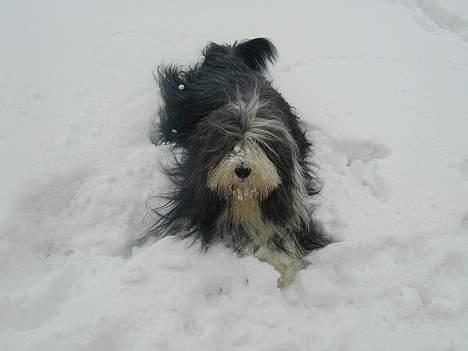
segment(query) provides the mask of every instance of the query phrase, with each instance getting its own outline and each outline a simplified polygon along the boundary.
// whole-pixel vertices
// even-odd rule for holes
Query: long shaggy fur
[[[160,119],[158,132],[152,137],[155,144],[172,144],[175,156],[174,164],[165,171],[174,184],[174,190],[165,196],[167,204],[153,210],[159,217],[149,233],[158,237],[170,235],[191,240],[205,250],[215,243],[220,242],[240,253],[254,252],[264,247],[273,252],[281,252],[292,257],[302,257],[312,250],[320,248],[330,243],[321,226],[313,219],[312,210],[306,203],[307,198],[319,193],[319,183],[308,160],[312,146],[294,110],[264,76],[268,63],[274,63],[278,52],[270,40],[258,38],[229,45],[210,44],[203,50],[203,61],[187,69],[174,65],[159,66],[157,78],[164,103],[159,112]]]

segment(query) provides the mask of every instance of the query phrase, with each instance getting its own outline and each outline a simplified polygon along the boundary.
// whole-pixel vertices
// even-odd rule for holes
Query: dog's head
[[[209,189],[232,201],[245,201],[253,199],[264,200],[286,180],[291,171],[295,166],[294,162],[297,158],[298,149],[284,122],[284,117],[274,106],[266,100],[262,101],[260,96],[254,91],[247,97],[238,96],[236,100],[231,102],[202,119],[197,125],[191,139],[191,148],[198,151],[193,154],[194,166],[199,169],[204,169],[206,173],[206,182]]]
[[[315,191],[306,159],[310,146],[296,116],[289,105],[265,77],[267,62],[273,62],[276,56],[276,49],[268,39],[261,38],[230,45],[220,45],[212,43],[204,50],[204,61],[186,70],[173,66],[160,67],[158,79],[164,104],[160,111],[160,123],[157,143],[172,143],[183,154],[172,174],[178,188],[172,199],[181,208],[191,201],[196,210],[185,210],[191,213],[199,211],[198,216],[206,220],[211,216],[214,220],[226,208],[242,208],[242,216],[232,217],[236,221],[241,221],[252,211],[259,210],[276,221],[284,221],[298,210],[296,204],[301,196]]]

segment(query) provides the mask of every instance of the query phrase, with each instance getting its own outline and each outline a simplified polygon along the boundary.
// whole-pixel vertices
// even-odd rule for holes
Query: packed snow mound
[[[340,0],[292,3],[255,1],[185,3],[146,1],[135,3],[89,0],[73,3],[47,1],[26,3],[12,1],[2,7],[0,34],[2,42],[0,93],[0,151],[2,166],[0,181],[0,351],[200,350],[425,350],[468,351],[468,96],[468,7],[464,1],[360,0],[352,2]],[[144,233],[152,219],[145,216],[156,200],[151,197],[171,187],[160,167],[169,157],[167,149],[150,144],[148,136],[160,102],[151,70],[162,62],[190,63],[199,60],[200,50],[208,41],[227,42],[260,36],[271,38],[280,52],[280,61],[270,72],[275,84],[308,125],[324,185],[317,215],[338,242],[308,256],[313,265],[300,272],[290,289],[276,289],[276,271],[252,257],[239,258],[221,246],[211,248],[205,256],[183,243],[168,238],[139,247],[131,245]]]

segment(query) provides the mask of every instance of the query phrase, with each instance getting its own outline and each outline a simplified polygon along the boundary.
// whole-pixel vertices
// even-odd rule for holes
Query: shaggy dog
[[[175,186],[173,192],[164,196],[168,202],[153,211],[159,216],[149,233],[159,237],[171,235],[198,243],[203,251],[212,245],[220,242],[241,254],[251,254],[274,267],[280,274],[277,286],[284,287],[290,284],[298,271],[306,266],[305,255],[330,243],[321,226],[312,218],[312,208],[306,204],[308,197],[318,194],[319,189],[317,179],[308,161],[311,145],[293,109],[265,76],[268,62],[273,63],[277,56],[276,47],[267,39],[259,38],[228,45],[209,44],[203,51],[203,61],[186,69],[173,65],[159,66],[157,79],[164,103],[159,112],[160,119],[158,131],[153,137],[154,144],[172,144],[175,163],[165,170]]]

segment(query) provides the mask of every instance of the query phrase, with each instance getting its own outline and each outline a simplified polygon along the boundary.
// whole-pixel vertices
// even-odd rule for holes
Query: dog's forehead
[[[262,101],[259,96],[255,95],[254,96],[241,98],[234,102],[230,102],[218,109],[214,111],[201,120],[202,130],[208,128],[213,129],[224,134],[234,137],[242,136],[250,130],[254,129],[258,131],[263,130],[270,133],[279,128],[285,130],[285,123],[283,114],[272,106],[271,102]]]
[[[247,141],[244,140],[236,144],[233,148],[233,154],[240,156],[244,156],[250,154],[252,151],[253,146],[251,142]]]
[[[229,152],[228,159],[231,163],[236,163],[243,162],[253,155],[254,153],[254,147],[251,143],[244,140],[235,144],[231,151]]]

